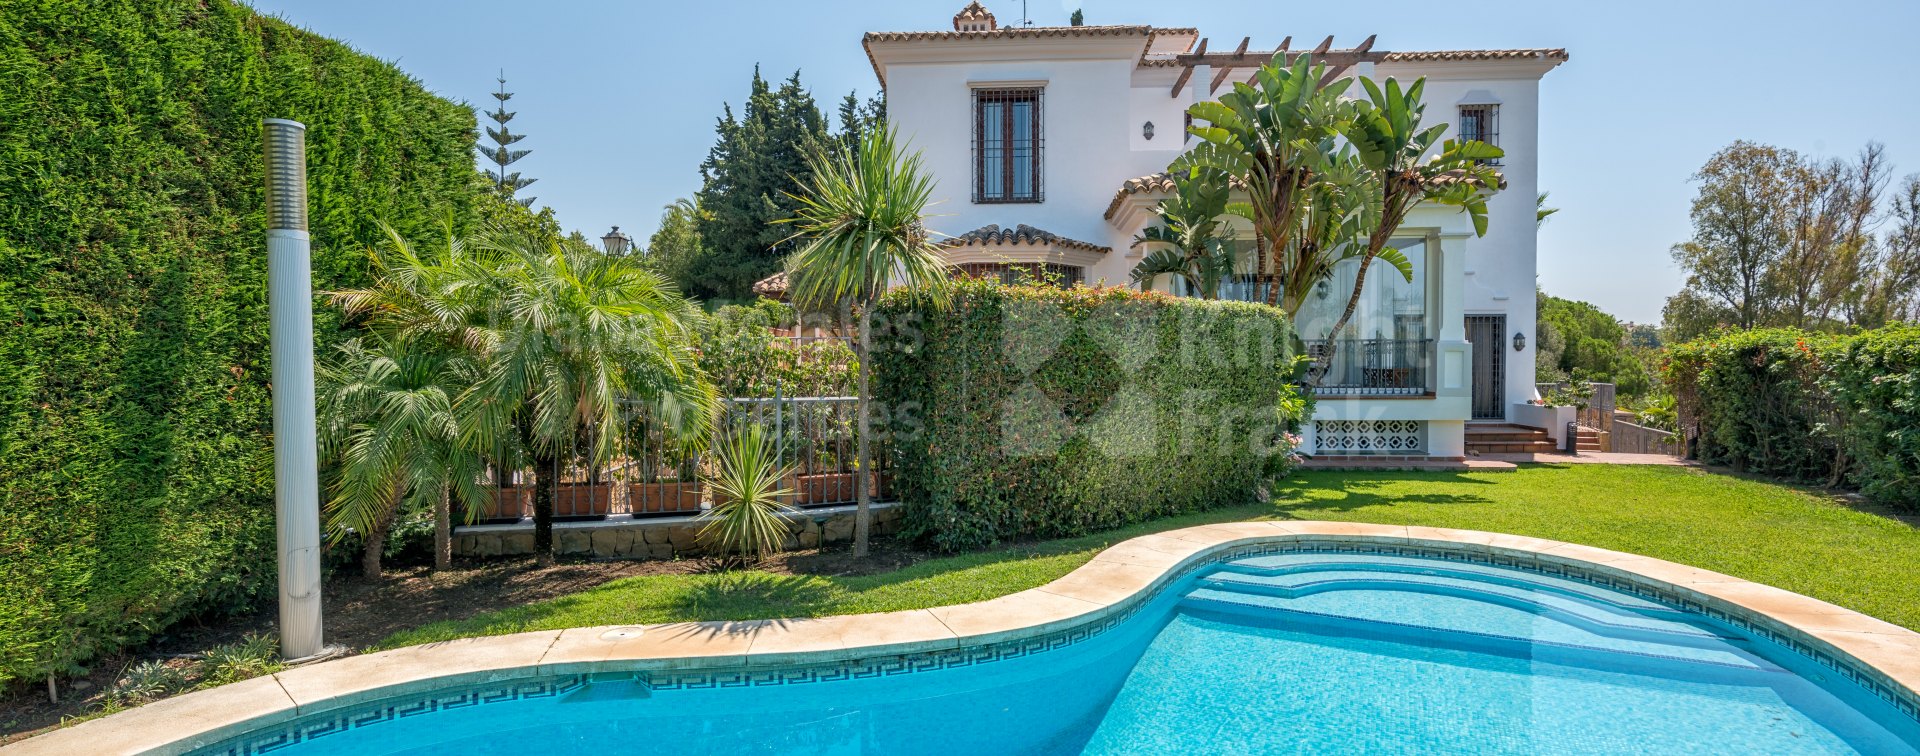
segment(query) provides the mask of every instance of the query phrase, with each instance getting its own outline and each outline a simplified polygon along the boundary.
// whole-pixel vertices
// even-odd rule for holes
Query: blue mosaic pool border
[[[1423,558],[1493,566],[1575,580],[1628,593],[1719,620],[1810,659],[1877,696],[1908,717],[1920,722],[1920,697],[1893,684],[1885,676],[1816,648],[1800,633],[1766,618],[1726,612],[1667,589],[1593,570],[1531,558],[1456,549],[1335,541],[1294,541],[1231,547],[1166,573],[1150,590],[1135,596],[1125,608],[1088,623],[1032,637],[972,647],[817,664],[708,670],[651,670],[632,673],[653,691],[694,690],[840,682],[967,667],[1012,660],[1065,648],[1093,639],[1134,617],[1172,585],[1198,570],[1232,560],[1286,553],[1343,554]],[[266,733],[246,733],[189,752],[197,756],[262,756],[317,738],[415,716],[471,706],[564,695],[586,686],[593,674],[483,684],[406,699],[392,699],[297,718]]]

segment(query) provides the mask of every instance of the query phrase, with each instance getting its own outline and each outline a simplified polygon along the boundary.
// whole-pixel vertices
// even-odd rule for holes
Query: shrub
[[[396,67],[227,0],[11,0],[0,11],[0,681],[75,672],[79,663],[103,650],[139,641],[191,612],[241,608],[274,590],[273,494],[260,119],[278,115],[307,123],[314,286],[330,290],[367,283],[365,249],[379,238],[380,217],[410,236],[425,236],[447,212],[463,218],[478,195],[472,153],[474,118],[467,106],[437,98]],[[341,337],[336,317],[316,307],[321,347]]]
[[[793,491],[781,488],[782,481],[792,470],[778,466],[773,437],[759,425],[747,424],[732,429],[715,447],[715,472],[708,479],[708,485],[714,493],[715,505],[704,517],[708,522],[697,535],[724,558],[737,558],[743,561],[756,561],[779,549],[788,533],[782,514],[791,510],[779,501]]]
[[[897,293],[883,300],[877,312],[874,362],[875,428],[891,437],[905,535],[946,550],[978,547],[1009,538],[1067,536],[1178,512],[1250,501],[1265,477],[1282,472],[1290,455],[1285,431],[1307,407],[1289,389],[1296,370],[1290,326],[1281,311],[1255,304],[1178,299],[1120,289],[1007,286],[971,281],[957,283],[949,308],[918,304]]]
[[[131,667],[107,692],[107,703],[118,706],[131,706],[172,695],[186,688],[188,680],[186,671],[161,660],[148,660]]]
[[[1835,345],[1834,337],[1783,329],[1760,329],[1725,333],[1673,347],[1667,360],[1666,379],[1673,389],[1687,436],[1698,439],[1694,454],[1701,460],[1750,472],[1803,482],[1838,482],[1847,465],[1835,428],[1837,413],[1831,398],[1821,385],[1827,357]]]
[[[796,344],[772,332],[775,327],[791,327],[797,320],[792,306],[768,300],[760,300],[750,305],[728,305],[696,321],[695,333],[699,346],[699,364],[724,397],[773,397],[777,392],[787,396],[851,396],[857,362],[851,349],[845,342],[833,339]]]
[[[283,666],[279,660],[278,643],[272,636],[250,633],[237,642],[214,647],[205,652],[199,666],[200,687],[214,687],[279,671]]]
[[[1854,466],[1850,478],[1871,500],[1920,510],[1920,325],[1902,324],[1868,332],[1846,340],[1830,354],[1826,383],[1841,411],[1843,441]]]

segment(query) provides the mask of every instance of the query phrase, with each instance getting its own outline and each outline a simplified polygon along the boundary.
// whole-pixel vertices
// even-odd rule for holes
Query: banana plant
[[[1289,257],[1303,199],[1315,189],[1321,172],[1333,158],[1337,136],[1341,135],[1355,108],[1341,97],[1351,80],[1341,79],[1322,84],[1327,74],[1325,66],[1313,63],[1311,55],[1299,54],[1290,65],[1282,52],[1269,63],[1214,102],[1196,103],[1188,108],[1195,124],[1188,129],[1200,142],[1169,167],[1177,178],[1227,177],[1241,182],[1248,200],[1229,204],[1227,212],[1248,219],[1256,237],[1256,270],[1267,282],[1267,304],[1279,305],[1283,287],[1273,282],[1300,278],[1300,266],[1311,262]]]
[[[1152,247],[1131,272],[1132,279],[1144,292],[1159,274],[1179,275],[1204,299],[1216,299],[1222,281],[1233,274],[1236,261],[1220,220],[1228,204],[1229,182],[1220,178],[1175,176],[1175,194],[1160,202],[1156,209],[1160,222],[1143,230],[1133,241],[1132,247]]]
[[[1334,325],[1326,359],[1330,363],[1338,343],[1337,337],[1357,309],[1370,265],[1376,258],[1387,259],[1411,281],[1411,266],[1390,243],[1409,211],[1421,202],[1459,207],[1470,216],[1476,235],[1484,236],[1487,229],[1487,198],[1500,187],[1501,178],[1491,163],[1505,154],[1498,147],[1476,140],[1444,140],[1446,124],[1422,128],[1424,77],[1403,89],[1397,80],[1389,77],[1383,85],[1364,77],[1360,79],[1367,99],[1353,102],[1354,110],[1343,131],[1374,196],[1369,202],[1378,214],[1366,222],[1365,246],[1360,254],[1355,282],[1343,312]],[[1427,157],[1438,143],[1438,154]]]

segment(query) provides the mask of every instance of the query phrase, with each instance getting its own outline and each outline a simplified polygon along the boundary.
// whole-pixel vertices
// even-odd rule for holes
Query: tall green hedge
[[[1826,384],[1844,413],[1840,435],[1853,462],[1852,479],[1870,499],[1920,512],[1920,325],[1901,324],[1867,332],[1843,341],[1830,357]]]
[[[365,248],[376,240],[375,219],[386,219],[408,233],[424,232],[445,213],[466,215],[475,197],[472,111],[433,95],[395,67],[226,0],[0,0],[0,681],[68,672],[102,650],[139,641],[191,612],[243,606],[273,587],[271,442],[260,119],[283,116],[307,123],[315,286],[327,289],[366,281]],[[337,338],[338,322],[319,308],[321,344]]]
[[[1676,392],[1683,430],[1693,442],[1693,454],[1701,460],[1765,475],[1824,484],[1852,483],[1877,502],[1920,509],[1920,326],[1902,324],[1846,337],[1784,329],[1764,329],[1719,334],[1672,347],[1665,368],[1667,382]]]
[[[1015,287],[969,281],[960,285],[948,308],[924,304],[895,291],[876,310],[874,392],[881,429],[889,434],[906,535],[945,550],[965,549],[1013,538],[1067,536],[1173,513],[1250,501],[1265,477],[1280,472],[1292,452],[1283,432],[1300,409],[1288,401],[1293,362],[1288,321],[1280,311],[1259,305],[1179,299],[1118,289]]]

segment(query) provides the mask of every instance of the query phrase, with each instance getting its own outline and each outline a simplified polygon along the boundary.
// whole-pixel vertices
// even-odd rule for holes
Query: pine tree
[[[851,152],[855,152],[862,136],[866,131],[882,127],[885,122],[885,106],[884,93],[877,94],[863,103],[857,98],[856,93],[851,92],[841,101],[838,114],[840,131],[836,139]]]
[[[1079,27],[1084,25],[1084,17],[1082,9],[1075,9],[1070,17],[1070,26]]]
[[[495,142],[495,147],[476,146],[484,157],[496,164],[496,169],[490,169],[485,172],[493,180],[496,190],[503,196],[516,201],[523,207],[528,207],[535,201],[536,197],[515,198],[515,192],[538,181],[531,178],[522,178],[519,172],[508,173],[506,168],[529,154],[532,150],[510,150],[509,146],[523,140],[526,135],[512,133],[508,125],[517,113],[505,111],[504,105],[514,94],[504,90],[504,71],[497,80],[500,86],[499,91],[493,94],[497,101],[496,110],[485,115],[496,123],[498,128],[490,127],[485,128],[487,136]]]
[[[750,95],[738,119],[729,105],[717,125],[718,139],[701,168],[703,187],[695,197],[702,211],[698,231],[706,246],[705,265],[685,287],[698,296],[737,299],[749,298],[751,284],[778,270],[795,243],[786,240],[792,230],[774,222],[791,216],[797,203],[791,196],[811,174],[805,157],[830,143],[826,120],[810,94],[801,84],[798,71],[775,90],[755,69]]]

